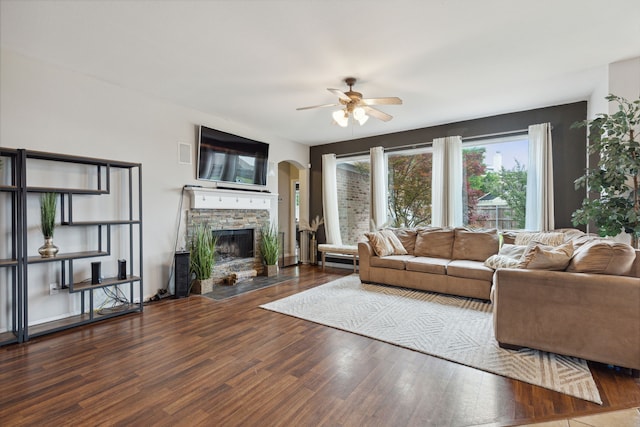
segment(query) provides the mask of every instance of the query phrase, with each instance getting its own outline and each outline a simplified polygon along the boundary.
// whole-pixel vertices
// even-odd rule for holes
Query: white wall
[[[8,51],[1,50],[0,57],[0,142],[3,147],[45,151],[142,163],[143,187],[144,278],[144,298],[148,298],[167,285],[173,253],[182,187],[187,184],[204,184],[195,180],[195,170],[197,125],[203,125],[270,143],[270,161],[276,164],[284,160],[292,160],[302,164],[308,164],[309,148],[300,144],[266,139],[247,124],[239,124],[157,99]],[[193,146],[194,164],[186,165],[178,163],[178,142],[189,143]],[[51,310],[51,299],[45,299],[42,306],[30,307],[31,319],[36,320],[39,312],[48,312],[42,318],[56,317],[56,313]],[[275,193],[278,188],[277,177],[269,178],[268,189]],[[189,198],[185,195],[182,213],[184,227],[184,211],[188,209]],[[0,318],[0,330],[6,329],[6,317]],[[184,238],[180,237],[178,247],[184,246]],[[62,315],[66,309],[61,303],[59,310]],[[0,280],[7,280],[6,275],[0,275]]]

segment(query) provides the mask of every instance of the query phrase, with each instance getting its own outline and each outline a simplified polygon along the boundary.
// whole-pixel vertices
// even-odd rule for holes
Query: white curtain
[[[371,194],[370,209],[370,228],[373,232],[378,228],[382,227],[387,221],[387,170],[383,147],[374,147],[370,149],[370,162],[371,166],[370,181]]]
[[[438,138],[433,141],[432,195],[432,225],[442,227],[454,227],[463,225],[463,181],[462,158],[462,139],[459,135],[450,137]]]
[[[326,243],[337,245],[342,245],[340,230],[337,191],[337,178],[336,167],[337,163],[335,154],[326,154],[322,156],[323,197],[324,224],[326,233]]]
[[[529,164],[527,172],[526,207],[525,227],[527,230],[546,231],[554,229],[553,172],[551,128],[550,122],[529,126],[528,130],[529,152]]]

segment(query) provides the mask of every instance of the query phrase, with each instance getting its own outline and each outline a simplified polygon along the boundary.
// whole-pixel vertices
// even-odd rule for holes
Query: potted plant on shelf
[[[606,98],[610,102],[616,102],[619,110],[612,114],[599,114],[595,119],[574,123],[573,127],[589,127],[589,154],[599,154],[598,164],[575,181],[576,189],[585,186],[593,197],[584,199],[581,208],[575,211],[572,217],[574,225],[588,223],[593,220],[600,236],[615,236],[623,232],[629,233],[633,247],[637,249],[640,232],[640,143],[637,136],[640,131],[640,100],[630,101],[610,93]]]
[[[299,228],[300,230],[309,232],[311,236],[309,242],[309,262],[314,265],[318,263],[317,258],[317,251],[318,249],[316,235],[318,229],[324,222],[323,218],[321,218],[317,214],[310,224],[305,220],[301,220]]]
[[[278,233],[274,225],[270,225],[268,226],[264,226],[261,230],[261,238],[259,247],[262,259],[265,265],[265,274],[270,277],[278,274],[278,266],[277,266],[279,251]]]
[[[197,293],[206,293],[211,291],[213,285],[211,276],[215,260],[216,239],[213,234],[211,228],[205,224],[196,224],[192,230],[192,235],[189,243],[190,257],[190,270],[192,277],[190,292],[192,288]]]
[[[43,246],[38,249],[39,254],[44,258],[55,257],[59,250],[59,248],[53,244],[53,237],[55,229],[55,224],[57,204],[57,193],[42,193],[40,199],[41,229],[45,241]]]

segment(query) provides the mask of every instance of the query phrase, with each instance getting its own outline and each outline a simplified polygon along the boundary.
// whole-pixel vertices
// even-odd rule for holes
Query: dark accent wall
[[[402,146],[430,142],[435,138],[458,135],[465,138],[527,129],[529,125],[550,122],[552,127],[554,183],[555,224],[556,228],[572,227],[571,214],[580,206],[585,194],[584,189],[576,191],[574,187],[574,180],[583,175],[586,164],[586,128],[570,129],[573,123],[587,119],[587,101],[573,103],[447,124],[401,132],[310,147],[310,217],[322,215],[322,189],[321,156],[330,152],[339,155],[366,152],[372,147],[381,146],[387,149]],[[324,230],[321,226],[317,237],[320,242],[324,242]]]

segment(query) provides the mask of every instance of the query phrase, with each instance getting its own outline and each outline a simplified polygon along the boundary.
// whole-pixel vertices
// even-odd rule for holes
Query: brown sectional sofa
[[[493,301],[495,338],[501,346],[509,348],[526,347],[585,359],[632,369],[637,376],[640,371],[640,252],[628,246],[586,235],[578,230],[564,230],[563,243],[572,242],[571,259],[564,271],[518,268],[490,268],[482,262],[498,251],[498,234],[493,230],[480,233],[462,229],[448,230],[427,229],[413,230],[393,230],[407,253],[378,256],[371,241],[363,241],[358,244],[361,281],[371,282],[483,299]],[[515,243],[512,237],[504,236],[504,242]],[[598,252],[603,247],[607,250]]]
[[[392,230],[406,250],[407,254],[399,255],[377,256],[371,241],[363,241],[358,244],[360,271],[360,277],[363,282],[371,282],[489,300],[494,270],[484,265],[484,260],[492,254],[497,253],[499,248],[499,237],[496,230],[477,232],[461,229],[449,229],[421,228],[419,229],[402,229]]]

